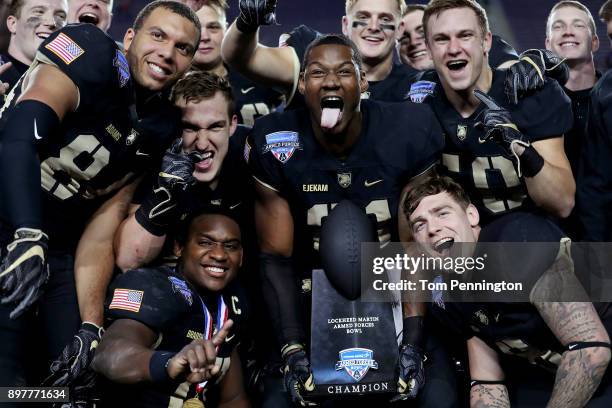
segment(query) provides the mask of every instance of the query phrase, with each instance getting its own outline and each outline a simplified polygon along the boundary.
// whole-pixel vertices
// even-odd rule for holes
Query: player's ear
[[[483,45],[484,45],[484,49],[488,55],[489,51],[490,52],[492,44],[492,34],[489,30],[485,35]]]
[[[11,34],[15,34],[16,30],[15,28],[17,20],[17,19],[15,16],[11,15],[9,15],[6,20],[6,22],[8,30]]]
[[[128,51],[131,44],[135,36],[135,30],[132,28],[128,28],[128,29],[125,34],[123,39],[123,43],[125,51]]]
[[[175,256],[178,258],[180,258],[182,254],[182,247],[175,239],[174,244],[173,251]]]
[[[359,77],[360,75],[359,81],[360,79],[360,93],[363,93],[367,91],[369,87],[369,84],[366,78],[366,74],[364,70],[362,68],[359,72]]]
[[[305,73],[304,71],[300,73],[298,83],[298,90],[300,94],[304,95],[305,91]]]
[[[597,35],[594,35],[592,38],[592,52],[594,53],[598,51],[600,44],[599,39]]]
[[[550,38],[547,36],[545,39],[545,48],[550,51],[551,51],[551,45]]]
[[[348,37],[349,36],[348,23],[349,23],[348,18],[347,16],[343,16],[342,19],[342,33],[346,36]]]
[[[398,41],[401,39],[405,31],[405,25],[403,19],[400,18],[395,35],[395,40]]]
[[[230,126],[230,130],[229,134],[230,136],[233,135],[236,130],[238,121],[237,117],[238,116],[234,114],[231,119]]]
[[[479,214],[477,209],[473,204],[469,204],[466,209],[466,212],[470,226],[473,228],[477,227],[479,224],[480,219]]]
[[[104,31],[108,31],[108,30],[110,27],[112,23],[113,14],[111,13],[109,13],[109,20],[107,26]]]

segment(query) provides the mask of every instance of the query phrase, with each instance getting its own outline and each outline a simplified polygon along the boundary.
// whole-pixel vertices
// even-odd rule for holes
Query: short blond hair
[[[350,11],[359,0],[346,0],[345,3],[345,14],[348,15]],[[403,17],[406,6],[405,0],[396,0],[397,5],[398,7],[399,15]]]
[[[571,7],[579,10],[584,12],[587,16],[590,30],[592,36],[597,36],[597,31],[594,19],[589,9],[584,5],[578,1],[572,0],[562,0],[555,4],[552,8],[549,14],[547,19],[546,32],[547,38],[552,28],[552,21],[551,19],[554,12],[562,8],[567,7]]]

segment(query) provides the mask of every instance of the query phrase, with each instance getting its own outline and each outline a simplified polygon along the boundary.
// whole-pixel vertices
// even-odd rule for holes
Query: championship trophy
[[[391,303],[361,302],[361,243],[377,241],[374,225],[363,210],[346,199],[335,207],[322,225],[320,252],[323,269],[314,270],[312,275],[311,366],[314,375],[315,385],[313,395],[391,393],[396,391],[398,350],[395,325]]]

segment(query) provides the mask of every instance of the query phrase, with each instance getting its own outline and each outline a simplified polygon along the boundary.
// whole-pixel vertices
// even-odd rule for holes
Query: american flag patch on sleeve
[[[144,296],[144,292],[142,291],[116,288],[112,300],[109,306],[109,309],[119,309],[126,310],[134,312],[139,312],[140,307]]]
[[[45,46],[45,47],[56,55],[66,63],[67,65],[71,63],[83,54],[84,50],[71,39],[70,37],[63,33],[60,33],[58,36]]]

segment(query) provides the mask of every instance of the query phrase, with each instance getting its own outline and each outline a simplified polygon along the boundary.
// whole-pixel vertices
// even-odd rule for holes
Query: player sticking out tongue
[[[340,121],[342,117],[342,111],[344,104],[343,100],[337,96],[326,96],[321,101],[321,106],[322,110],[321,115],[321,127],[324,129],[331,129],[337,125]]]

